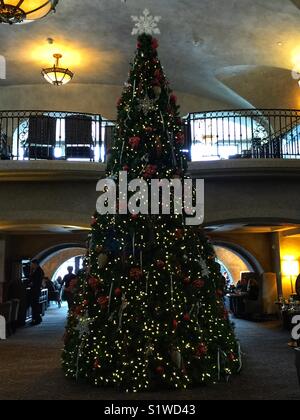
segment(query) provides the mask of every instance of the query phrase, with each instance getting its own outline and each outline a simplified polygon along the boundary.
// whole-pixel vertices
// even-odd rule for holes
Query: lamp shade
[[[23,22],[28,22],[40,19],[44,17],[49,14],[53,9],[54,11],[59,0],[0,0],[0,22],[10,24],[19,24]]]
[[[74,76],[73,72],[66,68],[64,68],[59,65],[59,61],[62,57],[62,55],[60,54],[54,54],[54,58],[56,59],[56,65],[55,63],[53,67],[43,69],[42,71],[42,75],[48,83],[49,83],[56,86],[60,86],[64,85],[68,83],[72,80]]]
[[[282,271],[283,275],[288,276],[298,276],[300,272],[300,267],[299,260],[292,258],[286,258],[282,260]]]

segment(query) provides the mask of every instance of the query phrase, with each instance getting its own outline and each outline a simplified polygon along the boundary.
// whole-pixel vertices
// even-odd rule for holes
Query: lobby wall
[[[0,106],[0,110],[37,110],[60,111],[67,111],[91,113],[98,113],[108,119],[116,120],[116,103],[122,92],[122,87],[118,86],[93,84],[94,85],[73,83],[57,90],[48,84],[34,85],[3,86],[1,89]],[[204,111],[208,111],[232,108],[227,104],[211,99],[181,92],[176,92],[178,98],[178,102],[181,106],[181,114],[184,116],[191,112]]]
[[[80,256],[85,254],[85,249],[81,248],[73,248],[69,249],[66,249],[58,252],[46,259],[41,265],[44,271],[46,277],[52,278],[58,268],[64,263],[70,259],[74,257]]]
[[[213,241],[229,242],[228,243],[239,245],[247,251],[259,262],[262,267],[264,272],[273,272],[274,269],[272,259],[272,240],[270,234],[246,233],[222,233],[218,234],[217,233],[209,235]]]
[[[287,298],[291,295],[292,291],[295,292],[295,284],[297,276],[295,273],[290,276],[285,270],[293,269],[293,266],[296,262],[296,268],[298,263],[299,271],[298,269],[300,275],[300,237],[287,237],[281,236],[280,241],[280,248],[282,267],[282,278],[283,292],[283,296]],[[290,259],[290,263],[284,264],[283,261],[289,261]],[[291,281],[294,289],[292,290]]]

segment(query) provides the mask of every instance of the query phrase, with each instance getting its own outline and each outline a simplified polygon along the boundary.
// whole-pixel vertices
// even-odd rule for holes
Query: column
[[[282,284],[281,262],[280,241],[281,237],[281,233],[280,232],[276,232],[271,234],[272,238],[272,270],[277,276],[277,280],[278,296],[282,296],[283,291]]]
[[[5,240],[0,238],[0,303],[2,303],[4,298],[3,294],[4,284],[6,280],[5,277],[5,269],[6,249],[6,244]]]

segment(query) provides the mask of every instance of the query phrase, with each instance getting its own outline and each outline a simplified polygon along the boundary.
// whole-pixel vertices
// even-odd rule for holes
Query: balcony
[[[5,160],[29,161],[33,160],[38,161],[66,161],[89,162],[104,162],[106,159],[106,153],[110,146],[112,140],[114,128],[114,123],[103,119],[101,115],[63,112],[31,111],[0,111],[0,159]]]
[[[299,188],[300,172],[300,111],[269,111],[248,110],[191,114],[183,121],[186,143],[183,149],[192,160],[189,164],[189,174],[194,178],[205,179],[205,226],[215,226],[229,224],[274,224],[282,223],[299,224],[300,204]],[[1,139],[0,186],[0,196],[6,198],[1,201],[0,212],[0,232],[6,232],[17,228],[21,231],[29,226],[55,226],[89,228],[90,217],[94,212],[98,194],[96,190],[97,181],[105,177],[107,153],[113,141],[114,133],[114,123],[103,119],[100,115],[80,114],[61,112],[20,112],[0,112]]]
[[[184,120],[183,127],[185,135],[185,143],[183,149],[191,162],[249,159],[300,159],[300,110],[250,110],[219,111],[189,114]],[[29,161],[45,161],[102,162],[106,162],[108,152],[113,142],[115,125],[113,121],[107,121],[100,115],[65,112],[29,111],[0,111],[0,160]]]

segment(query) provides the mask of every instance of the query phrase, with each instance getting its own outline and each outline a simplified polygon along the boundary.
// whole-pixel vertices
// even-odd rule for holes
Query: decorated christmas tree
[[[137,195],[130,193],[128,199],[136,203],[137,211],[129,214],[123,197],[119,197],[116,214],[102,214],[96,212],[93,219],[84,271],[72,285],[74,296],[74,305],[69,314],[63,357],[63,366],[67,376],[79,380],[85,380],[97,386],[114,386],[133,392],[162,388],[176,389],[218,382],[239,371],[241,367],[240,352],[224,302],[224,282],[212,247],[205,237],[201,227],[187,225],[185,213],[153,214],[142,206],[144,190]],[[158,57],[158,41],[152,35],[158,33],[157,23],[160,18],[152,18],[146,10],[141,19],[135,18],[136,27],[132,33],[138,35],[137,50],[123,94],[118,103],[118,117],[115,142],[109,159],[107,177],[118,184],[121,172],[126,174],[129,182],[136,179],[144,181],[150,186],[154,179],[181,180],[186,179],[187,161],[183,152],[184,140],[183,126],[176,97],[171,90]],[[176,200],[172,198],[171,205],[174,209]]]

